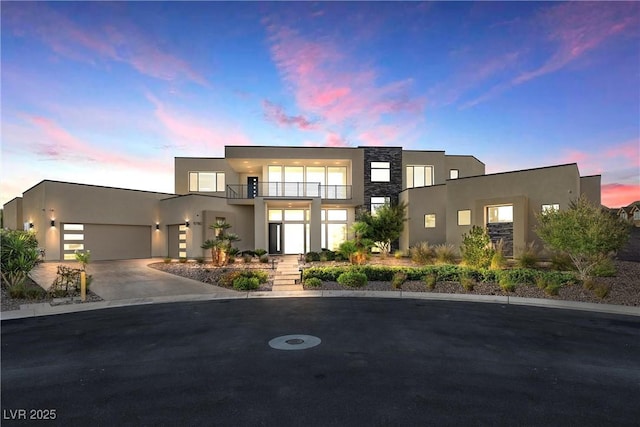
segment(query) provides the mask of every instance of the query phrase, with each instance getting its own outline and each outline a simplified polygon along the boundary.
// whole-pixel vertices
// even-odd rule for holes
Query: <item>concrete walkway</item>
[[[285,255],[279,258],[272,289],[273,292],[288,291],[302,291],[303,288],[300,282],[301,275],[298,264],[298,255]]]
[[[103,299],[108,301],[155,297],[207,294],[217,294],[221,296],[231,296],[238,293],[235,291],[204,283],[194,280],[162,272],[149,267],[149,264],[163,261],[159,259],[146,259],[111,261],[99,261],[91,263],[87,266],[87,273],[94,277],[90,289]],[[55,279],[58,265],[62,265],[77,268],[78,262],[50,262],[40,264],[32,271],[31,276],[42,288],[48,289]]]

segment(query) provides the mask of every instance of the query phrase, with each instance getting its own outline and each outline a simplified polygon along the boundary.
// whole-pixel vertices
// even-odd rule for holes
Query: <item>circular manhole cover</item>
[[[320,338],[314,336],[306,335],[294,334],[296,335],[287,335],[274,338],[269,341],[269,346],[275,349],[282,350],[302,350],[317,346],[321,343]]]

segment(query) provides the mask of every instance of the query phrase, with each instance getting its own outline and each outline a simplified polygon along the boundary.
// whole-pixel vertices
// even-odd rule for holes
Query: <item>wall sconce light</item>
[[[51,227],[55,227],[55,220],[52,219],[50,222]]]
[[[185,223],[185,227],[188,228],[189,228],[190,224],[189,221],[186,221]]]
[[[159,223],[156,223],[155,225],[155,229],[158,230],[160,230],[160,226]]]
[[[30,221],[29,226],[30,229],[34,228],[34,225],[32,221],[31,223]]]

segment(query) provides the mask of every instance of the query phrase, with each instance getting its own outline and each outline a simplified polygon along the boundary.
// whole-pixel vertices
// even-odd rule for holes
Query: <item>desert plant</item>
[[[468,233],[463,234],[463,241],[460,249],[461,251],[463,261],[467,266],[479,268],[486,268],[490,266],[494,251],[489,235],[485,229],[474,225]]]
[[[91,256],[90,250],[82,251],[77,250],[73,252],[76,260],[80,265],[82,270],[86,272],[86,266],[89,264]]]
[[[596,286],[596,283],[594,279],[590,277],[588,277],[582,281],[583,285],[583,288],[587,290],[594,290]]]
[[[548,295],[554,296],[558,295],[561,285],[556,283],[550,283],[542,290]]]
[[[262,263],[268,263],[269,261],[269,256],[266,254],[264,254],[259,257],[259,262]]]
[[[237,290],[242,291],[254,290],[259,288],[259,279],[256,277],[249,277],[241,275],[233,280],[233,288]]]
[[[344,286],[356,288],[362,287],[367,284],[367,276],[363,273],[354,270],[350,270],[341,274],[337,279],[338,283]]]
[[[179,260],[180,263],[185,263],[187,262],[187,258],[185,257],[180,257]]]
[[[336,254],[334,251],[327,249],[322,249],[320,256],[321,257],[321,261],[331,261],[335,260],[336,256]]]
[[[11,285],[8,286],[8,289],[10,297],[16,299],[22,299],[26,298],[26,288],[24,284],[24,282],[20,283],[18,283]]]
[[[401,289],[402,284],[407,280],[407,274],[404,272],[398,272],[394,274],[394,275],[391,282],[393,289]]]
[[[552,252],[551,257],[551,266],[554,270],[563,271],[575,270],[575,266],[573,264],[571,258],[567,254],[559,252]]]
[[[522,268],[535,268],[539,260],[539,255],[540,251],[535,242],[528,242],[522,250],[519,255],[516,259],[517,265]]]
[[[494,245],[494,253],[491,260],[490,269],[494,270],[498,270],[503,269],[506,263],[506,258],[504,255],[504,240],[500,239]]]
[[[459,281],[462,287],[467,291],[473,291],[473,290],[475,286],[475,281],[472,275],[465,271],[460,274]]]
[[[168,264],[172,262],[172,259],[169,257],[165,257],[163,261],[166,264]]]
[[[229,261],[229,255],[232,250],[232,243],[240,240],[239,236],[234,233],[228,233],[227,230],[232,226],[225,221],[219,221],[209,227],[211,229],[215,231],[215,239],[211,239],[205,240],[201,246],[201,248],[211,250],[212,260],[213,263],[218,266],[225,266]]]
[[[242,257],[244,263],[251,263],[253,259],[253,255],[246,253],[244,253]]]
[[[310,251],[305,254],[305,262],[309,263],[312,262],[316,261],[320,261],[320,255],[318,252]]]
[[[617,251],[628,241],[631,225],[617,216],[611,215],[599,206],[590,203],[586,197],[582,196],[572,202],[568,210],[549,210],[537,215],[538,224],[535,230],[538,235],[551,250],[568,254],[578,272],[580,279],[584,280],[590,276],[595,266],[613,252]]]
[[[253,251],[256,256],[259,257],[263,256],[263,255],[267,254],[267,250],[259,248]]]
[[[597,265],[595,265],[592,271],[592,275],[596,277],[612,277],[616,275],[616,268],[611,257],[606,257],[601,260]]]
[[[507,274],[501,274],[499,278],[499,283],[498,283],[501,289],[506,292],[511,292],[515,291],[516,285],[515,281],[514,280],[511,275]]]
[[[610,290],[610,286],[605,284],[598,284],[593,290],[595,295],[598,297],[602,299],[606,298],[609,294]]]
[[[37,300],[42,298],[46,295],[46,291],[38,286],[33,286],[35,287],[30,287],[25,289],[25,295],[27,299],[33,300]]]
[[[435,289],[438,277],[436,273],[429,273],[424,276],[424,280],[426,285],[429,290],[431,290]]]
[[[322,280],[318,279],[320,278],[312,277],[311,277],[304,280],[304,285],[308,287],[321,287],[322,285]]]
[[[450,244],[442,244],[432,247],[435,255],[435,259],[437,264],[454,264],[456,259],[456,254],[455,247]]]
[[[411,260],[415,263],[419,265],[423,265],[432,264],[435,255],[433,249],[427,241],[423,241],[410,248],[410,252]]]
[[[379,248],[381,257],[385,258],[391,250],[392,243],[399,238],[403,230],[406,219],[405,214],[407,205],[405,203],[391,204],[387,203],[377,209],[374,213],[367,211],[360,212],[358,216],[358,222],[366,224],[362,237],[370,240],[375,246]]]
[[[37,249],[38,243],[33,233],[25,231],[15,230],[1,230],[0,238],[2,243],[0,249],[0,269],[2,280],[9,286],[13,286],[23,284],[31,271],[36,265],[39,259],[39,253]]]
[[[197,256],[195,260],[196,262],[196,263],[200,264],[204,264],[205,260],[204,257],[200,256],[198,256],[198,258]]]

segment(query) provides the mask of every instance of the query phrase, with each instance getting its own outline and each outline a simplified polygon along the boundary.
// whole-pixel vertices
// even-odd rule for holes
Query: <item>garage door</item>
[[[91,251],[91,260],[109,260],[143,258],[151,258],[151,226],[84,224],[84,248]]]

